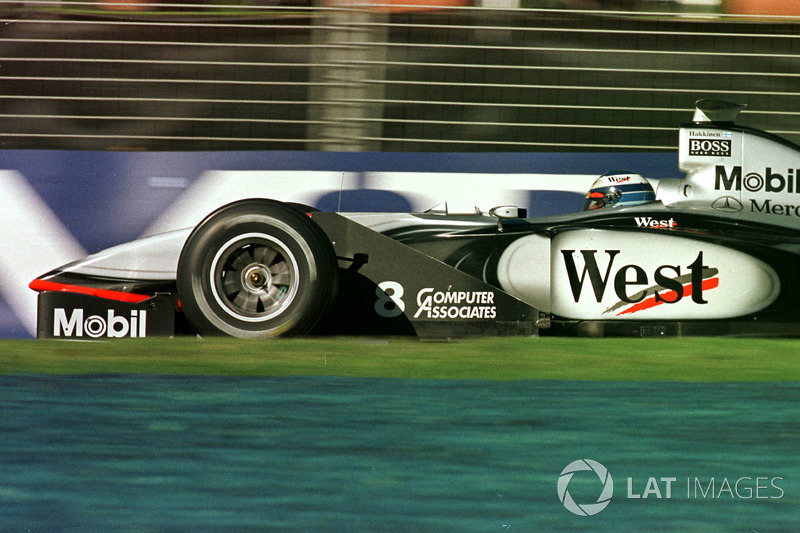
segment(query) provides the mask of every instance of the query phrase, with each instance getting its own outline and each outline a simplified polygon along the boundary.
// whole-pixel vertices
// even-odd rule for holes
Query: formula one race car
[[[303,206],[259,198],[235,202],[217,209],[195,227],[145,238],[100,252],[41,276],[29,286],[39,293],[38,336],[48,338],[119,338],[182,333],[258,338],[311,333],[412,333],[424,338],[446,338],[470,335],[532,335],[538,333],[606,335],[758,334],[789,335],[800,331],[798,276],[800,256],[800,148],[771,134],[733,124],[743,106],[715,101],[699,101],[693,121],[680,127],[679,165],[686,178],[651,181],[627,170],[603,174],[587,194],[583,212],[529,219],[522,208],[504,206],[468,214],[450,214],[444,205],[421,214],[320,212]]]

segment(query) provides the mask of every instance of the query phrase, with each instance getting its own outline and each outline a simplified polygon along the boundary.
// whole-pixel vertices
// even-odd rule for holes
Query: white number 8
[[[405,304],[401,297],[404,295],[404,288],[400,283],[393,281],[384,281],[378,285],[376,292],[377,300],[374,307],[377,314],[380,316],[389,318],[398,316],[404,312],[405,308]]]

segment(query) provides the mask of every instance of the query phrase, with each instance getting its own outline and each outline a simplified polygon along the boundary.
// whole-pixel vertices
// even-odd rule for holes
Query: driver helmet
[[[623,170],[608,172],[596,179],[586,196],[583,211],[613,207],[637,205],[655,201],[656,197],[653,188],[647,180],[637,173]]]

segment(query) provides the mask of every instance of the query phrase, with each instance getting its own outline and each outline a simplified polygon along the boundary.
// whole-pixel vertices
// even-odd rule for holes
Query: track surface
[[[797,383],[715,383],[437,380],[322,377],[247,378],[59,375],[61,376],[0,376],[0,394],[3,399],[0,430],[0,530],[241,531],[593,531],[790,531],[796,529],[800,490],[800,465],[796,460],[800,429]],[[605,464],[615,481],[614,496],[609,506],[596,516],[576,517],[559,502],[556,486],[562,468],[583,457]],[[687,492],[687,480],[701,479],[704,491],[713,477],[717,493],[726,477],[731,484],[744,477],[767,477],[760,498],[741,499],[724,492],[718,499]],[[593,503],[600,491],[598,478],[579,472],[568,487],[578,503]],[[632,478],[632,493],[642,495],[650,477],[657,478],[662,498],[628,498],[627,478]],[[675,477],[671,499],[666,499],[662,477]]]

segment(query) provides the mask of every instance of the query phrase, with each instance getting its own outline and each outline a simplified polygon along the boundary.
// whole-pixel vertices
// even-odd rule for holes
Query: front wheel
[[[187,318],[200,335],[226,335],[251,339],[308,333],[333,303],[338,277],[338,268],[333,248],[323,231],[303,213],[292,206],[268,200],[246,200],[219,208],[196,227],[185,243],[179,260],[177,277],[178,295]]]

